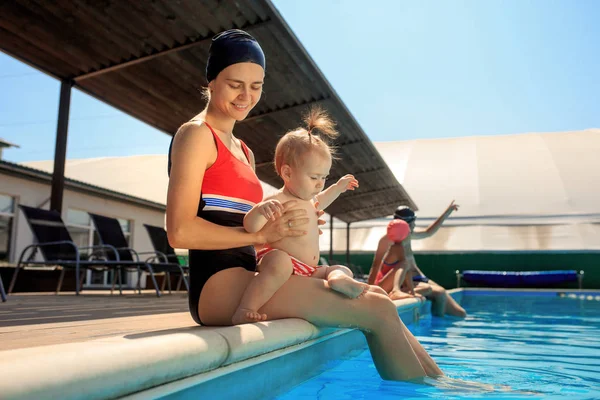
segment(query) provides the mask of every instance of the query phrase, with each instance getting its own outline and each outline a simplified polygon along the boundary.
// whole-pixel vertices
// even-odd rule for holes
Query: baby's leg
[[[289,255],[283,251],[277,250],[273,250],[264,256],[258,264],[259,273],[255,276],[247,287],[238,307],[232,318],[233,325],[267,320],[267,316],[258,312],[258,311],[290,277],[293,271],[292,263]]]
[[[413,294],[414,290],[412,286],[412,281],[409,280],[413,278],[407,279],[409,269],[411,268],[398,267],[394,273],[393,288],[389,293],[390,299],[395,300],[399,300],[408,298],[412,298],[415,296]]]
[[[330,288],[343,294],[350,298],[356,298],[360,296],[365,292],[369,290],[370,286],[365,283],[359,282],[353,279],[353,273],[349,268],[339,265],[333,265],[335,266],[319,267],[312,276],[314,278],[326,279]]]

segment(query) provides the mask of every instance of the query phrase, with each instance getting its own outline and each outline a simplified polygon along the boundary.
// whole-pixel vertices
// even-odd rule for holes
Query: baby
[[[278,143],[275,152],[275,169],[285,184],[278,192],[253,207],[244,217],[244,228],[249,232],[257,232],[270,220],[282,215],[283,211],[283,204],[290,200],[296,200],[296,208],[306,209],[309,220],[306,235],[298,237],[287,237],[273,243],[269,243],[257,251],[257,269],[260,273],[249,284],[232,319],[233,325],[264,320],[268,317],[258,311],[293,274],[313,278],[326,279],[330,288],[352,298],[356,298],[369,289],[369,285],[354,280],[352,272],[345,266],[317,266],[320,256],[318,219],[315,210],[324,210],[343,193],[358,187],[358,181],[351,175],[346,175],[325,190],[323,189],[332,164],[333,150],[316,132],[333,139],[338,135],[332,122],[324,112],[318,109],[312,109],[305,120],[306,128],[298,128],[285,134]]]

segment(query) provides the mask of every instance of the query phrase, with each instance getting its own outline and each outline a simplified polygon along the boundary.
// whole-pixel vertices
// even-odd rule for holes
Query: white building
[[[159,203],[125,194],[90,184],[67,178],[65,184],[62,216],[75,242],[82,247],[94,244],[94,229],[87,211],[112,217],[118,218],[131,246],[138,251],[152,251],[152,245],[143,225],[144,223],[164,227],[165,203]],[[33,242],[33,236],[24,216],[18,209],[19,204],[40,208],[48,208],[50,200],[51,181],[52,177],[50,173],[29,167],[0,160],[0,261],[16,263],[20,254],[24,248]],[[110,284],[111,278],[108,272],[94,272],[88,271],[84,285],[88,287],[105,287]],[[132,272],[127,278],[127,285],[133,286],[136,278]]]

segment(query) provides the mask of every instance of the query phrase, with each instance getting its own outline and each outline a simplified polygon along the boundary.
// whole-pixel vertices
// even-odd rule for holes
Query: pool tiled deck
[[[188,313],[187,294],[179,291],[171,295],[167,294],[158,299],[152,291],[145,291],[140,294],[111,295],[107,292],[88,291],[78,297],[69,292],[59,295],[40,293],[11,295],[6,303],[0,303],[0,350],[6,350],[85,341],[119,335],[138,334],[147,332],[197,326]]]

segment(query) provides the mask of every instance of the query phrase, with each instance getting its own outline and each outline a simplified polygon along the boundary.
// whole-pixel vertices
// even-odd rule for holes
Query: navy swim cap
[[[254,63],[259,65],[266,70],[266,63],[264,54],[256,39],[244,31],[236,29],[232,29],[220,33],[213,37],[209,52],[206,69],[206,76],[207,82],[214,80],[221,71],[229,66],[237,63],[248,62]]]
[[[408,207],[404,206],[400,206],[395,210],[394,215],[394,219],[399,219],[403,220],[408,223],[413,222],[416,218],[416,216],[413,210],[412,210]]]

